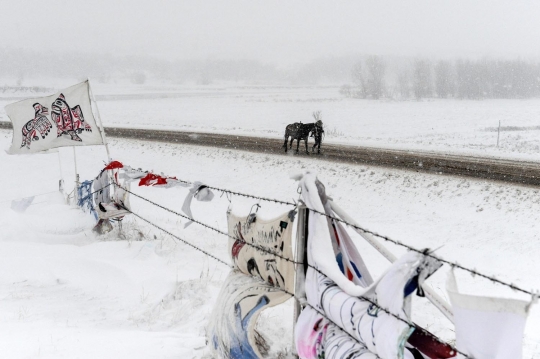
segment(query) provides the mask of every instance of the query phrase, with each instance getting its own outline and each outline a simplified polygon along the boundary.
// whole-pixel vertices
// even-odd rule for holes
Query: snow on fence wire
[[[225,232],[210,225],[184,215],[137,194],[113,182],[114,185],[139,198],[153,205],[180,217],[191,221],[203,227],[243,243],[247,245],[296,265],[302,265],[311,268],[326,278],[329,277],[317,268],[307,263],[282,256],[279,254],[267,248],[253,244],[239,238],[232,236]],[[176,239],[226,266],[230,268],[234,268],[234,266],[198,247],[143,217],[129,209],[125,209],[138,218]],[[359,296],[358,298],[369,303],[412,328],[427,335],[432,335],[422,328],[392,312],[388,309],[381,306],[376,302],[364,296]],[[283,204],[296,206],[294,203],[255,196],[253,195],[240,193],[208,186],[208,187],[228,193],[242,196],[257,199]],[[349,337],[360,344],[363,344],[319,310],[306,301],[302,301],[302,304],[308,306],[334,325]],[[469,356],[448,343],[447,343],[435,337],[441,343],[451,348],[457,353],[461,354],[464,358],[475,359]],[[291,297],[296,298],[295,294],[279,287],[275,288],[279,290],[291,296]]]
[[[540,290],[527,290],[519,287],[512,283],[508,283],[499,279],[494,276],[488,275],[480,272],[475,269],[471,269],[461,265],[459,263],[448,260],[430,253],[426,254],[424,249],[419,249],[399,241],[349,222],[340,218],[333,216],[327,214],[313,209],[306,208],[311,212],[326,216],[328,218],[342,223],[362,232],[370,234],[386,241],[405,248],[416,253],[423,254],[440,262],[447,264],[453,268],[457,268],[470,273],[475,276],[478,276],[509,288],[516,291],[531,295],[533,299],[538,298],[540,294]],[[207,188],[222,192],[228,194],[233,195],[286,205],[297,206],[297,203],[289,202],[283,200],[268,198],[258,196],[234,191],[217,187],[207,186]],[[159,207],[190,220],[196,221],[188,217],[166,208],[152,201],[142,197],[130,191],[129,193]],[[192,182],[181,180],[177,181],[187,184],[192,184]],[[120,187],[117,183],[115,185]]]

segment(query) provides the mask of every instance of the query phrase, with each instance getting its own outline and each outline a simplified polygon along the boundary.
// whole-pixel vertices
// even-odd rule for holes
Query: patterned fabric
[[[92,196],[92,187],[93,181],[88,180],[81,183],[77,190],[78,192],[78,206],[82,208],[83,210],[88,212],[92,214],[97,221],[98,217],[95,209]]]
[[[39,152],[58,147],[69,146],[98,145],[103,144],[103,139],[93,114],[89,94],[89,82],[85,82],[72,86],[50,96],[24,100],[6,106],[5,110],[13,125],[13,137],[12,144],[9,150],[9,154],[26,154]],[[56,135],[50,135],[54,127]]]
[[[365,300],[347,294],[330,279],[310,268],[306,280],[307,302],[317,310],[307,307],[302,312],[298,320],[295,334],[297,351],[300,357],[306,359],[333,358],[374,358],[379,357],[383,359],[414,358],[410,352],[404,350],[407,340],[414,330],[409,325],[380,309],[379,305],[408,322],[410,318],[410,295],[417,286],[418,271],[433,270],[421,263],[427,260],[417,253],[408,253],[393,264],[387,272],[375,283],[363,291],[362,295],[378,305],[377,306]]]
[[[95,210],[99,218],[104,220],[111,219],[118,219],[130,213],[129,194],[128,192],[118,186],[110,185],[111,180],[115,183],[120,184],[118,178],[119,166],[111,166],[115,169],[106,169],[107,167],[99,174],[93,182]],[[130,183],[126,180],[121,186],[129,190]]]
[[[376,282],[372,281],[363,261],[354,244],[340,225],[331,221],[324,215],[309,210],[308,238],[307,243],[308,263],[317,269],[308,268],[305,287],[308,305],[300,314],[295,333],[297,351],[300,357],[306,359],[334,358],[391,359],[414,358],[412,352],[404,350],[406,343],[413,330],[407,323],[410,319],[410,295],[425,278],[440,267],[438,263],[418,253],[409,253],[396,261]],[[317,180],[316,175],[309,172],[300,177],[300,187],[302,191],[302,198],[307,207],[330,216],[336,216],[330,208],[323,183]],[[379,306],[387,309],[403,321],[379,309]],[[366,297],[378,306],[358,297]]]
[[[261,311],[268,307],[274,306],[288,300],[291,296],[278,288],[294,293],[294,266],[291,262],[266,252],[271,251],[284,258],[292,258],[292,231],[294,215],[290,212],[272,220],[266,220],[250,217],[239,217],[232,214],[228,215],[228,223],[230,239],[228,247],[235,270],[230,273],[222,288],[211,317],[207,330],[207,336],[216,357],[238,359],[263,357],[255,341],[255,328],[257,319]],[[258,247],[248,246],[246,242]]]
[[[259,359],[263,357],[258,348],[254,336],[257,319],[262,310],[282,303],[291,297],[287,294],[267,283],[238,271],[232,271],[225,280],[213,310],[207,332],[208,341],[212,350],[217,358],[239,359]]]

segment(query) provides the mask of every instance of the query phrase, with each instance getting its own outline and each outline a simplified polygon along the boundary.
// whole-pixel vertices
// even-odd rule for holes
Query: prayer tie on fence
[[[311,305],[303,310],[299,317],[295,334],[297,351],[300,357],[305,359],[332,358],[392,359],[399,358],[413,358],[413,351],[419,351],[426,355],[435,353],[437,358],[450,358],[456,356],[456,351],[451,347],[437,340],[427,332],[411,324],[411,294],[421,286],[424,280],[443,265],[433,259],[418,253],[410,252],[399,259],[376,281],[373,280],[357,248],[340,223],[329,219],[322,214],[312,213],[309,219],[307,249],[309,267],[305,282],[307,302]],[[307,207],[334,216],[323,184],[313,174],[305,173],[299,181],[303,199]],[[427,334],[417,338],[416,346],[408,342],[409,338],[417,330]],[[389,312],[379,310],[385,307]]]
[[[228,214],[228,222],[229,236],[228,249],[234,268],[229,274],[223,285],[210,319],[207,331],[208,339],[211,348],[218,357],[235,359],[250,358],[256,359],[263,357],[262,349],[257,344],[255,329],[257,319],[262,310],[282,303],[289,299],[294,291],[294,268],[292,248],[292,232],[294,211],[289,211],[272,220],[263,220],[253,216],[239,217],[231,213]]]

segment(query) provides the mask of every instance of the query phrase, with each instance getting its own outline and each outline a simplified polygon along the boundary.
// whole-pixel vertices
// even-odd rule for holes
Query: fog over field
[[[538,96],[540,26],[537,20],[540,15],[540,4],[533,1],[456,1],[440,3],[425,1],[331,2],[317,1],[275,2],[251,1],[188,1],[182,2],[152,1],[75,1],[66,2],[3,1],[0,7],[0,31],[5,34],[0,41],[0,77],[9,85],[31,85],[61,78],[78,79],[90,77],[99,82],[202,84],[220,83],[310,85],[345,85],[344,92],[354,97],[416,98],[420,97],[507,98]]]

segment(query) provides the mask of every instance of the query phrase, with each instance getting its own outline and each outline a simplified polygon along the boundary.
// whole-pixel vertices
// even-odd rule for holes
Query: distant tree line
[[[517,98],[525,98],[540,97],[540,63],[518,59],[512,60],[494,60],[490,59],[470,60],[443,60],[435,61],[419,58],[412,60],[402,59],[398,62],[394,59],[387,60],[380,56],[367,56],[362,60],[358,61],[351,69],[351,78],[352,84],[342,86],[340,92],[347,97],[378,99],[382,97],[401,99],[444,98],[470,99]]]
[[[225,83],[234,83],[240,85],[327,86],[343,85],[339,91],[346,97],[378,99],[382,98],[403,99],[444,98],[473,99],[496,98],[521,98],[540,97],[540,62],[520,60],[484,59],[434,60],[417,58],[365,55],[332,56],[315,59],[310,62],[280,67],[270,63],[246,59],[200,59],[168,60],[146,56],[126,56],[107,54],[72,52],[61,53],[9,48],[0,48],[0,77],[5,86],[35,86],[34,79],[41,77],[79,79],[90,77],[95,81],[105,83],[121,81],[140,85],[150,83],[207,85]]]

